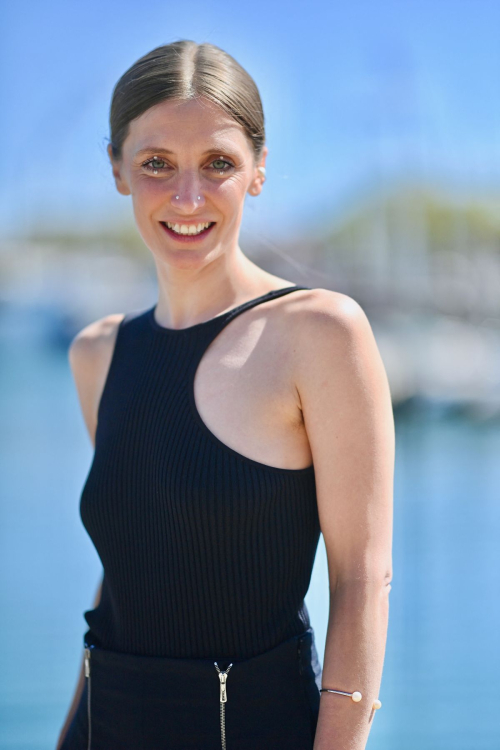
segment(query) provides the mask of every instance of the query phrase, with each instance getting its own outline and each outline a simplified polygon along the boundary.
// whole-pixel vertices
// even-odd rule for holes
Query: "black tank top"
[[[80,516],[102,562],[104,572],[101,599],[97,607],[84,612],[87,642],[115,651],[174,658],[250,658],[305,630],[311,625],[304,598],[308,589],[320,534],[314,467],[287,469],[274,467],[242,455],[219,440],[203,422],[195,406],[193,387],[195,370],[209,344],[230,321],[249,308],[307,286],[292,286],[269,292],[206,321],[181,330],[159,326],[154,317],[155,308],[128,313],[121,321],[99,406],[94,455],[80,498]]]

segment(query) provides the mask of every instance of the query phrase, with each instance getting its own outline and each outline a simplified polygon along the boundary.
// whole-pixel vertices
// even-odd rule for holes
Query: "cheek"
[[[208,187],[205,192],[208,197],[209,191],[213,194],[215,198],[229,206],[234,206],[242,202],[246,191],[246,183],[241,175],[236,175],[229,178],[216,185],[211,192]]]
[[[164,187],[162,188],[160,180],[137,180],[133,186],[132,193],[132,200],[135,214],[138,219],[141,215],[145,219],[155,211],[155,210],[163,205],[165,200],[166,191]]]
[[[162,186],[162,181],[158,179],[153,179],[143,176],[135,180],[132,186],[132,195],[136,200],[141,201],[155,200],[163,194],[165,193],[165,185]]]

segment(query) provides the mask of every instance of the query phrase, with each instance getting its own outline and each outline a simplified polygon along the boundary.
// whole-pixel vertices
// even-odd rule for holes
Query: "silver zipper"
[[[91,689],[90,666],[90,660],[91,652],[90,648],[86,647],[85,650],[85,676],[88,680],[87,689],[87,703],[88,725],[88,739],[87,750],[91,750]]]
[[[225,671],[221,671],[216,661],[214,664],[219,675],[220,685],[220,713],[221,735],[221,742],[222,750],[226,750],[225,714],[225,705],[227,701],[227,690],[226,686],[227,680],[227,675],[230,669],[233,665],[232,662]]]
[[[222,750],[226,750],[225,712],[225,705],[227,701],[227,675],[234,663],[231,663],[225,671],[221,671],[217,663],[218,662],[214,662],[215,667],[219,675],[220,687],[220,713],[221,735],[221,744]],[[87,646],[85,649],[85,658],[84,662],[85,668],[85,676],[88,681],[87,690],[87,704],[88,726],[88,739],[87,750],[91,750],[91,650]]]

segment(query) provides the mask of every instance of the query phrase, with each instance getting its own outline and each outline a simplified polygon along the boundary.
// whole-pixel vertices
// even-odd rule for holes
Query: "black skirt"
[[[217,662],[222,678],[212,659],[182,659],[142,656],[111,651],[92,645],[89,650],[89,670],[77,709],[60,750],[219,750],[223,748],[230,750],[312,750],[319,711],[322,670],[315,645],[314,631],[311,627],[303,634],[284,641],[272,649],[246,660]]]

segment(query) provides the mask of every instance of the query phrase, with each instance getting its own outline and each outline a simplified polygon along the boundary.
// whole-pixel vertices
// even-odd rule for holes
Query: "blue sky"
[[[30,2],[3,3],[0,82],[2,97],[1,137],[0,232],[4,235],[22,235],[38,225],[87,229],[132,219],[131,200],[116,193],[106,153],[109,103],[113,87],[122,73],[139,57],[156,46],[181,38],[213,42],[234,56],[254,78],[263,98],[269,151],[266,184],[261,197],[247,199],[243,224],[270,235],[292,233],[306,222],[327,218],[370,186],[382,186],[398,175],[407,175],[473,190],[500,183],[500,3],[487,0],[424,0],[329,2],[161,2]]]

